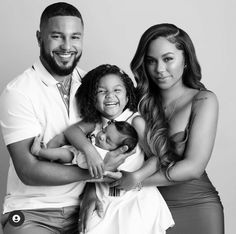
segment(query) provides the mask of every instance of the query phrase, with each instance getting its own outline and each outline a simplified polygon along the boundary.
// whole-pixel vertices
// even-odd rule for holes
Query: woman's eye
[[[165,62],[168,62],[174,59],[170,57],[167,57],[165,58],[164,59]]]
[[[147,58],[146,61],[147,64],[155,64],[156,61],[155,60],[151,58]]]

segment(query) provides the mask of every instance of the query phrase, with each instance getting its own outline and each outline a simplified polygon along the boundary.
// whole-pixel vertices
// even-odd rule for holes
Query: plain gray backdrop
[[[220,111],[217,136],[212,156],[207,168],[208,173],[221,196],[225,211],[226,234],[234,234],[234,219],[236,212],[236,205],[235,200],[236,196],[235,169],[236,162],[235,137],[235,130],[236,110],[235,106],[236,94],[235,60],[236,50],[236,28],[234,24],[236,20],[235,10],[236,4],[235,0],[180,0],[176,1],[142,0],[73,0],[68,2],[78,7],[84,17],[85,25],[84,50],[80,65],[85,70],[89,70],[103,63],[117,64],[131,75],[129,65],[141,35],[147,28],[154,24],[166,22],[173,23],[182,28],[189,34],[194,43],[199,61],[202,67],[203,83],[219,97]],[[39,50],[36,40],[35,33],[38,28],[40,15],[46,6],[57,1],[47,0],[23,0],[17,1],[9,0],[0,2],[0,47],[1,55],[0,70],[1,74],[0,93],[9,81],[29,67],[38,58]],[[6,182],[9,160],[9,156],[0,136],[0,212],[2,208],[2,204],[6,190]]]

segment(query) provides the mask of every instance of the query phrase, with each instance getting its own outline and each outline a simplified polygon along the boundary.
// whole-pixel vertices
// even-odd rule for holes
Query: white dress
[[[168,228],[173,226],[174,224],[171,214],[167,205],[160,193],[156,187],[143,187],[141,190],[135,189],[128,191],[120,190],[116,192],[116,197],[114,194],[110,195],[112,191],[106,183],[96,183],[96,191],[98,198],[103,202],[104,215],[101,219],[94,210],[92,217],[88,221],[86,234],[164,234]],[[127,158],[126,160],[118,169],[132,172],[138,170],[143,165],[144,159],[144,155],[139,146],[137,146],[136,153]],[[133,114],[130,110],[126,110],[115,120],[120,121],[126,121],[130,123],[134,117],[138,115],[138,113]],[[103,158],[107,151],[103,150],[99,150]],[[103,126],[105,126],[108,120],[104,119]]]

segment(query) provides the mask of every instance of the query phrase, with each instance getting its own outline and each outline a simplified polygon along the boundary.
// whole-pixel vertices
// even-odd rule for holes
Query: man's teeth
[[[59,56],[63,58],[67,58],[71,57],[71,54],[58,54]]]

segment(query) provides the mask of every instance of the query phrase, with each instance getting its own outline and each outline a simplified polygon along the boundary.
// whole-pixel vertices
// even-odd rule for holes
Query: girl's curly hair
[[[134,86],[133,82],[129,76],[125,72],[115,65],[104,64],[97,67],[90,71],[82,78],[82,82],[76,93],[76,97],[79,109],[82,117],[84,121],[90,122],[94,122],[96,123],[101,121],[101,114],[96,108],[96,103],[97,97],[96,99],[98,85],[99,81],[106,75],[110,74],[114,74],[120,77],[126,89],[128,100],[128,102],[125,108],[129,108],[132,111],[136,111],[137,109],[136,90]]]

